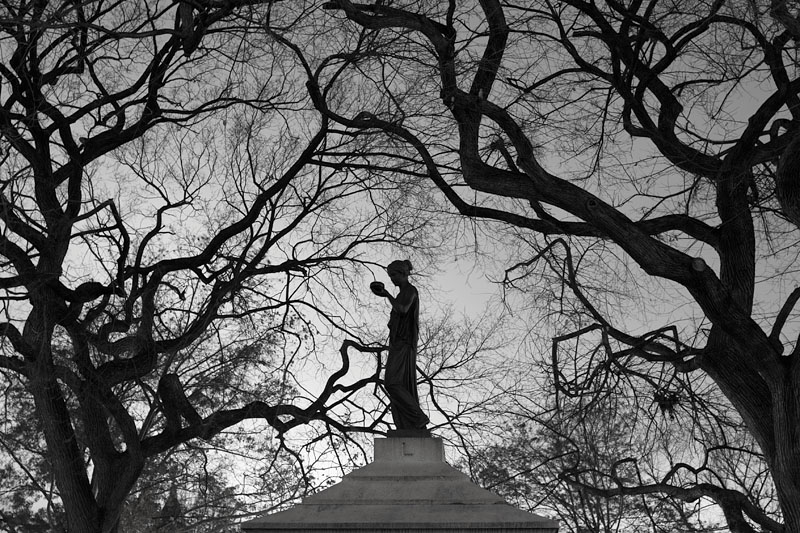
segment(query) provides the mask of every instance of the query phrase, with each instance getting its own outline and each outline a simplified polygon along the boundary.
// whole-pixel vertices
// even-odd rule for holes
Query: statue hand
[[[385,297],[389,296],[388,292],[385,288],[383,283],[377,281],[373,281],[375,282],[370,283],[370,289],[374,294],[378,296]]]

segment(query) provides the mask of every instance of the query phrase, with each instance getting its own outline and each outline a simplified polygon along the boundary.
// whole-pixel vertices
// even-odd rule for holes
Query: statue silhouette
[[[387,273],[393,284],[399,288],[397,295],[393,297],[380,282],[373,282],[370,286],[373,293],[386,299],[392,304],[389,323],[389,349],[384,378],[384,384],[388,394],[395,425],[398,430],[425,430],[429,420],[420,408],[416,382],[416,361],[419,327],[419,298],[417,289],[408,281],[412,266],[409,260],[391,262],[387,268]]]

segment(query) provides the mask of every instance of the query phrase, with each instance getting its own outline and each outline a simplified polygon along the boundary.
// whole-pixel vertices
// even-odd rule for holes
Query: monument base
[[[445,462],[442,442],[439,438],[394,437],[375,440],[375,458],[373,462],[344,476],[341,482],[307,498],[292,508],[243,523],[242,533],[318,533],[325,531],[360,533],[370,532],[393,533],[557,533],[559,522],[514,508],[496,495],[473,484],[468,477]]]
[[[387,430],[387,437],[392,438],[430,438],[432,437],[431,433],[429,429],[397,429],[393,430]]]

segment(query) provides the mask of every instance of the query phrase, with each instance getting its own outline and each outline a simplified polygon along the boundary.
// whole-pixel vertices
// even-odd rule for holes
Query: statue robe
[[[417,291],[412,285],[409,285],[398,294],[397,299],[401,302],[413,300],[406,313],[401,313],[393,308],[390,315],[389,328],[389,350],[384,380],[396,429],[424,429],[430,419],[420,409],[416,380],[416,359],[419,329],[419,301]]]

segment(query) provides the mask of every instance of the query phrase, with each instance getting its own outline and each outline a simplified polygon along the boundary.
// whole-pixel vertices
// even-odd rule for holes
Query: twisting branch
[[[184,418],[188,424],[199,425],[203,420],[186,397],[177,374],[165,374],[160,378],[157,391],[159,396],[166,421],[166,431],[170,433],[177,433],[181,428],[181,418]]]
[[[688,502],[692,502],[704,497],[709,498],[719,505],[725,516],[729,527],[733,533],[757,533],[745,518],[752,520],[767,531],[775,533],[783,533],[787,531],[784,525],[774,520],[756,506],[743,494],[737,491],[706,483],[699,483],[687,488],[667,483],[655,483],[647,485],[633,486],[626,486],[619,484],[612,488],[602,488],[580,481],[580,475],[590,473],[605,478],[608,474],[595,470],[582,470],[561,473],[560,478],[573,486],[592,494],[608,498],[623,496],[636,496],[648,494],[663,494],[681,499]]]
[[[795,288],[786,300],[780,310],[776,318],[769,336],[771,342],[776,345],[776,350],[779,346],[781,351],[783,351],[782,345],[780,341],[780,336],[784,326],[789,316],[800,298],[800,288]],[[797,353],[798,348],[796,345],[794,353]]]
[[[333,404],[327,404],[336,392],[352,392],[367,386],[377,380],[377,376],[363,379],[349,385],[344,385],[338,382],[348,372],[350,364],[348,350],[352,348],[364,353],[378,353],[386,349],[381,346],[364,346],[352,340],[345,340],[340,349],[341,367],[329,377],[323,390],[311,404],[304,408],[290,404],[270,405],[261,401],[254,401],[240,408],[227,410],[220,410],[201,418],[188,400],[177,377],[173,374],[166,375],[161,378],[158,391],[166,421],[166,427],[161,433],[142,439],[141,446],[144,456],[151,456],[162,452],[178,444],[196,438],[210,439],[223,430],[248,419],[263,419],[281,435],[291,429],[314,420],[320,420],[342,432],[355,430],[328,416]],[[186,425],[181,424],[181,417],[187,421]]]

